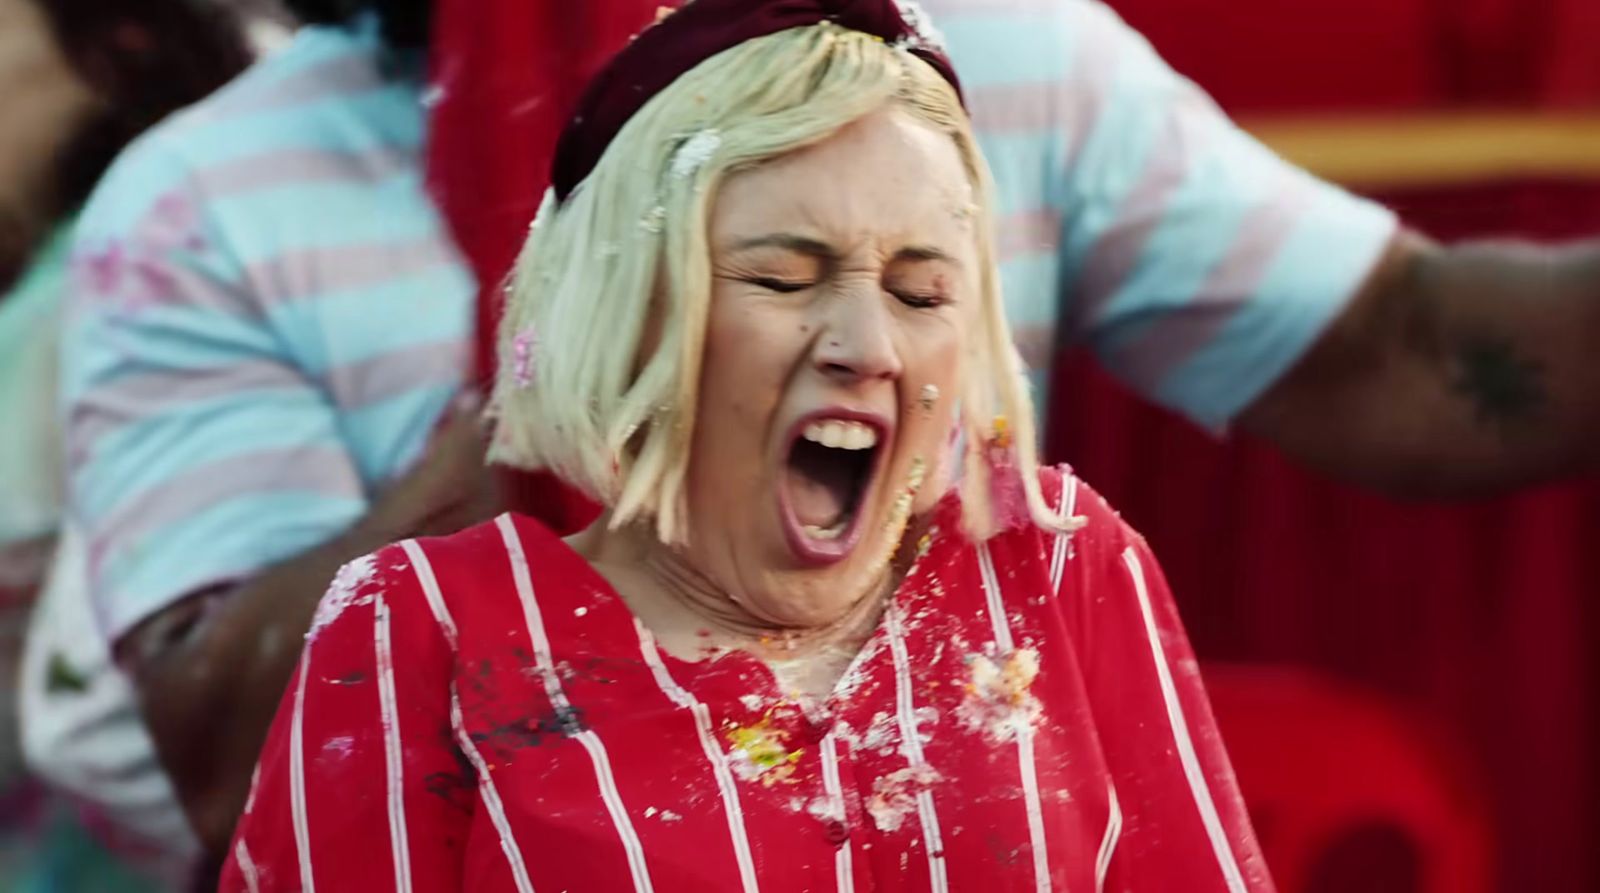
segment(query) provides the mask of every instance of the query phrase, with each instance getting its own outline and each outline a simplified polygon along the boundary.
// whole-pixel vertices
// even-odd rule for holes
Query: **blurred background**
[[[1050,454],[1070,462],[1152,540],[1180,599],[1269,860],[1284,891],[1600,892],[1600,788],[1600,614],[1589,597],[1600,592],[1600,487],[1586,483],[1529,492],[1512,499],[1452,506],[1396,504],[1298,471],[1269,449],[1243,438],[1220,442],[1131,397],[1082,357],[1058,369],[1049,428]],[[1513,236],[1555,239],[1600,235],[1600,3],[1590,0],[1113,0],[1109,4],[1251,131],[1311,172],[1394,206],[1413,227],[1443,238]],[[0,732],[0,891],[147,890],[120,869],[94,824],[20,773],[9,716]],[[25,550],[0,550],[0,685],[10,688],[40,557]],[[41,34],[18,10],[23,0],[0,0],[0,59]],[[0,88],[0,132],[32,126],[33,105]],[[7,247],[27,221],[0,220],[0,247]],[[0,175],[25,184],[30,173],[0,169]],[[105,870],[85,874],[82,866],[108,857]],[[23,85],[37,70],[24,66],[12,80]]]
[[[1281,889],[1600,891],[1600,737],[1600,489],[1591,483],[1549,488],[1504,500],[1451,507],[1397,504],[1313,477],[1245,438],[1221,443],[1131,397],[1080,357],[1057,374],[1050,444],[1149,537],[1167,570],[1207,673],[1221,722]],[[1111,0],[1113,5],[1178,70],[1197,82],[1250,131],[1312,172],[1393,206],[1409,224],[1439,238],[1517,236],[1557,239],[1600,235],[1600,3],[1588,0],[1348,0],[1286,4],[1266,0]],[[1459,887],[1420,885],[1453,862],[1494,867],[1494,882]],[[1303,811],[1349,814],[1337,835]],[[1288,874],[1319,859],[1321,876],[1299,887]],[[1239,663],[1292,670],[1239,672]]]

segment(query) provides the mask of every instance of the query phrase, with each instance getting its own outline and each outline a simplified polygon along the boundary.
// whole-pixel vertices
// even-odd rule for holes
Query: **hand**
[[[474,395],[465,395],[454,403],[435,431],[420,461],[382,495],[367,520],[398,539],[420,535],[446,535],[493,517],[506,508],[497,474],[487,465],[488,428],[483,419],[481,399]]]

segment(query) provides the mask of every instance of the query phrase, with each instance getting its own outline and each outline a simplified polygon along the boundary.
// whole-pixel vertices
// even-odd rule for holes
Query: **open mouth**
[[[858,539],[865,501],[877,469],[884,429],[877,420],[838,417],[830,414],[803,419],[791,440],[780,491],[786,530],[792,546],[802,558],[815,562],[835,561],[847,555]]]

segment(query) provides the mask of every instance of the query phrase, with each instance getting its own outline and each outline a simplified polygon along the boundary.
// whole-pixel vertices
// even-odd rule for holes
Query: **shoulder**
[[[168,119],[161,127],[169,136],[193,140],[225,136],[228,128],[241,123],[269,123],[279,128],[298,128],[338,104],[328,102],[388,86],[394,82],[383,73],[378,42],[345,28],[329,26],[303,26],[287,46],[266,55],[224,87]]]
[[[331,28],[305,28],[289,46],[267,56],[212,95],[160,122],[129,145],[101,180],[84,216],[86,237],[132,230],[165,198],[177,192],[254,190],[293,173],[256,163],[273,155],[276,168],[294,160],[294,153],[340,148],[341,136],[327,134],[326,118],[342,116],[358,106],[332,101],[370,92],[386,86],[374,52],[356,37]]]
[[[436,627],[453,648],[457,634],[455,613],[450,603],[461,599],[454,590],[476,577],[479,570],[505,563],[506,551],[495,521],[489,521],[448,536],[406,539],[388,545],[347,562],[339,568],[317,608],[306,637],[308,642],[317,640],[325,631],[347,625],[355,609],[369,609],[358,613],[369,614],[380,601],[394,616]]]
[[[327,631],[349,624],[353,609],[369,608],[382,600],[391,611],[396,607],[406,608],[409,601],[424,598],[416,568],[404,543],[395,543],[349,561],[339,568],[318,605],[306,637],[307,642],[315,642]]]
[[[965,86],[972,88],[980,99],[993,92],[993,88],[1024,84],[1056,83],[1079,90],[1106,83],[1127,53],[1153,54],[1147,41],[1101,0],[922,0],[944,37],[947,49]]]
[[[373,662],[392,666],[402,689],[431,686],[447,677],[452,666],[504,644],[506,632],[525,623],[521,597],[528,576],[515,570],[562,542],[532,521],[507,514],[447,536],[403,539],[340,566],[317,607],[305,637],[305,661],[313,670],[311,682],[336,687],[357,682]],[[392,663],[389,655],[405,655]]]
[[[1051,531],[1030,523],[999,534],[999,538],[1039,541],[1046,556],[1053,552],[1057,543],[1068,557],[1115,556],[1130,545],[1143,542],[1142,537],[1101,494],[1077,475],[1068,464],[1040,466],[1038,473],[1042,495],[1047,505],[1070,522],[1069,529],[1061,532]]]
[[[185,155],[182,142],[169,135],[175,119],[169,119],[140,136],[122,151],[95,187],[79,219],[74,238],[75,243],[99,243],[110,239],[135,233],[145,226],[164,197],[193,189],[193,165]]]
[[[1132,33],[1119,16],[1102,0],[919,0],[945,38],[951,51],[974,49],[980,45],[987,45],[993,50],[1004,37],[1019,40],[1019,44],[1005,49],[1020,49],[1025,53],[1058,43],[1064,37],[1092,36],[1083,32],[1114,27]]]
[[[533,518],[512,512],[505,512],[495,517],[449,535],[414,539],[398,545],[417,561],[425,561],[435,574],[453,577],[463,574],[475,574],[487,568],[530,559],[567,547],[555,533]]]
[[[1060,508],[1064,514],[1082,519],[1084,523],[1082,529],[1100,531],[1131,530],[1120,514],[1103,495],[1075,472],[1068,463],[1040,467],[1039,474],[1041,488],[1047,499]]]
[[[520,613],[520,593],[537,576],[544,580],[565,575],[572,560],[579,560],[557,535],[532,518],[508,512],[450,535],[409,539],[384,548],[353,568],[349,565],[341,574],[376,582],[380,590],[387,583],[415,597],[412,604],[425,610],[453,645],[463,629],[502,624]],[[357,588],[355,597],[359,599],[363,590]]]

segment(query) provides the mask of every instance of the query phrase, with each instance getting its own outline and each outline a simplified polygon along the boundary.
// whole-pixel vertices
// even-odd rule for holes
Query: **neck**
[[[876,579],[844,605],[836,615],[817,622],[801,622],[761,610],[760,600],[729,589],[699,569],[680,551],[658,542],[652,530],[640,525],[607,532],[604,518],[571,542],[613,586],[645,624],[669,645],[677,632],[680,645],[686,637],[694,643],[687,649],[732,648],[749,651],[767,659],[797,658],[816,653],[858,648],[873,633],[887,599],[901,576],[894,564],[886,565]]]
[[[657,543],[645,558],[645,571],[656,584],[659,594],[720,636],[759,653],[791,657],[842,646],[857,646],[871,635],[896,578],[888,568],[841,608],[837,615],[811,624],[762,613],[755,600],[727,591],[691,565],[682,554]]]

